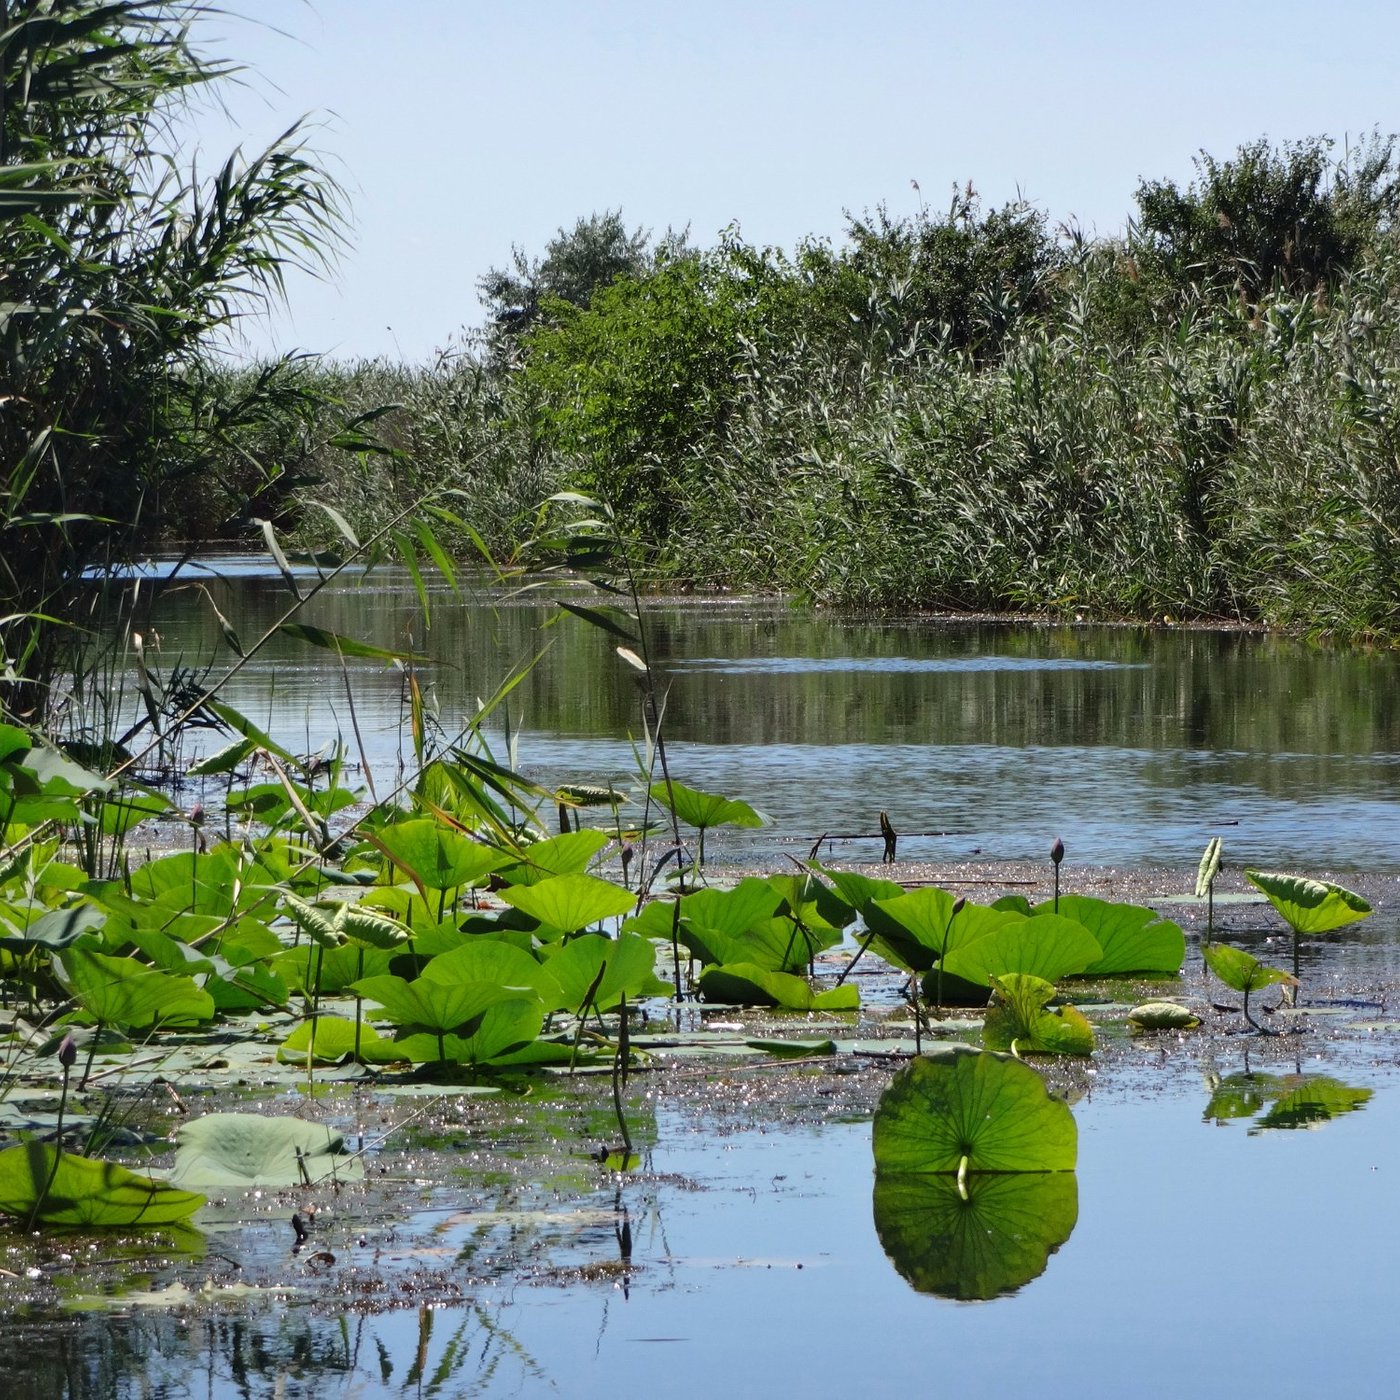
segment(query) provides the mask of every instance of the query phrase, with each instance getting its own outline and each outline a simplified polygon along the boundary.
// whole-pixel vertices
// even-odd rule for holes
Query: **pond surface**
[[[518,1268],[501,1273],[481,1246],[488,1217],[465,1184],[416,1235],[357,1218],[354,1200],[340,1202],[343,1226],[326,1230],[332,1272],[390,1271],[417,1251],[456,1282],[458,1295],[415,1304],[412,1283],[399,1281],[394,1312],[313,1303],[297,1295],[316,1266],[290,1257],[285,1218],[211,1238],[208,1255],[185,1274],[195,1298],[152,1305],[170,1271],[154,1268],[153,1292],[36,1332],[11,1319],[0,1326],[0,1360],[21,1382],[7,1396],[97,1400],[260,1397],[609,1396],[650,1393],[676,1397],[936,1393],[980,1398],[1032,1393],[1172,1398],[1194,1388],[1221,1395],[1382,1397],[1396,1393],[1390,1326],[1400,1267],[1393,1245],[1400,1228],[1400,1078],[1391,1041],[1381,1053],[1299,1051],[1260,1076],[1339,1074],[1376,1092],[1360,1109],[1310,1131],[1268,1129],[1263,1114],[1212,1117],[1213,1087],[1251,1072],[1247,1049],[1203,1057],[1140,1051],[1112,1082],[1076,1090],[1080,1145],[1069,1238],[1029,1247],[1035,1258],[1019,1290],[976,1302],[917,1290],[944,1269],[938,1248],[891,1260],[873,1215],[869,1122],[801,1120],[728,1101],[733,1086],[714,1086],[715,1105],[663,1103],[642,1170],[627,1178],[598,1173],[593,1193],[537,1203],[533,1226],[519,1213]],[[200,1276],[231,1278],[230,1258],[254,1264],[259,1250],[280,1253],[286,1290],[252,1301],[198,1294]],[[963,1282],[986,1277],[972,1238]],[[629,1270],[620,1269],[622,1230],[630,1230]]]
[[[669,683],[665,722],[674,775],[691,785],[743,797],[774,819],[769,830],[710,848],[730,859],[768,864],[829,834],[825,854],[859,860],[878,855],[877,814],[885,809],[901,834],[900,858],[934,861],[1041,859],[1055,835],[1063,837],[1073,860],[1090,864],[1193,864],[1211,836],[1223,836],[1228,860],[1239,865],[1400,870],[1400,657],[1243,633],[948,622],[929,618],[849,618],[723,595],[660,600],[649,608],[654,650]],[[637,684],[605,634],[561,613],[545,596],[476,589],[463,602],[439,589],[426,631],[409,580],[386,573],[351,577],[314,599],[302,620],[387,648],[414,648],[434,659],[422,674],[441,734],[449,739],[510,670],[544,653],[509,702],[519,767],[543,781],[635,782],[634,741],[643,737]],[[290,747],[311,752],[341,734],[354,755],[351,699],[332,655],[279,636],[234,678],[223,695]],[[372,772],[387,787],[410,744],[403,677],[382,662],[349,659],[353,711]],[[204,594],[188,588],[150,596],[140,626],[159,639],[158,670],[230,661]],[[290,600],[263,560],[230,558],[197,575],[247,644],[274,623]],[[498,757],[507,754],[504,716],[488,729]]]

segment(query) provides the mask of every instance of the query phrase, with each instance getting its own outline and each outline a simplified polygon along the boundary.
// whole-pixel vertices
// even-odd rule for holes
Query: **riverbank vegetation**
[[[0,44],[0,281],[0,451],[6,476],[0,569],[5,711],[25,721],[43,715],[57,648],[79,628],[103,632],[90,582],[155,546],[234,540],[340,547],[413,515],[433,495],[452,512],[386,538],[429,559],[439,543],[528,561],[542,500],[568,489],[598,498],[640,550],[644,577],[676,585],[788,590],[824,604],[877,608],[1036,611],[1068,616],[1232,620],[1345,636],[1394,637],[1400,629],[1400,473],[1395,390],[1400,371],[1400,174],[1395,139],[1377,134],[1343,149],[1324,138],[1248,145],[1224,160],[1202,153],[1193,182],[1143,181],[1124,237],[1091,238],[1024,203],[987,209],[969,183],[945,204],[851,215],[841,241],[805,240],[790,251],[752,246],[733,228],[705,248],[687,234],[650,235],[611,210],[577,220],[535,258],[518,248],[454,318],[481,321],[426,366],[288,358],[248,367],[216,354],[219,335],[279,290],[289,266],[329,268],[341,227],[340,193],[293,131],[265,152],[236,154],[204,178],[178,156],[180,104],[229,71],[197,49],[186,5],[30,0],[9,5]]]
[[[1224,161],[1202,155],[1193,183],[1143,182],[1126,237],[1092,240],[1025,205],[986,210],[969,185],[946,208],[852,218],[841,246],[809,241],[790,253],[747,245],[734,229],[705,250],[669,235],[652,244],[614,212],[578,221],[533,262],[517,251],[513,269],[482,279],[486,326],[432,366],[320,366],[328,394],[360,408],[391,400],[404,406],[385,423],[396,455],[324,461],[325,487],[348,514],[381,512],[432,486],[458,487],[481,534],[507,553],[531,537],[535,504],[553,489],[580,488],[607,499],[627,529],[649,544],[651,569],[676,583],[793,590],[823,603],[878,607],[1032,611],[1153,619],[1225,619],[1348,636],[1394,635],[1400,624],[1400,482],[1394,390],[1400,370],[1400,247],[1393,223],[1400,185],[1394,140],[1378,137],[1344,151],[1325,140],[1249,145]]]

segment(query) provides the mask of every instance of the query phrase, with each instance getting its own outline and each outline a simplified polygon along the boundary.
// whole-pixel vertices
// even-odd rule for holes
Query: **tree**
[[[572,232],[562,228],[548,244],[543,258],[532,262],[521,247],[513,247],[510,269],[491,268],[478,282],[480,298],[488,314],[487,340],[494,358],[510,361],[524,336],[539,320],[544,303],[551,298],[578,308],[587,308],[595,292],[621,277],[642,278],[652,266],[649,233],[639,228],[628,233],[620,209],[577,219]]]
[[[1291,295],[1312,293],[1352,267],[1393,219],[1400,204],[1400,174],[1395,157],[1396,137],[1376,134],[1339,164],[1331,159],[1332,140],[1311,138],[1274,147],[1264,137],[1241,147],[1232,160],[1218,161],[1203,150],[1195,162],[1197,178],[1183,191],[1170,181],[1143,181],[1136,192],[1138,215],[1132,235],[1140,264],[1153,278],[1179,289],[1195,284],[1217,290],[1238,290],[1252,304],[1274,288]]]
[[[336,187],[301,147],[295,128],[266,150],[246,158],[237,152],[207,180],[179,167],[172,126],[183,97],[229,71],[198,52],[189,33],[199,7],[168,0],[0,0],[0,467],[6,490],[0,521],[0,641],[5,661],[0,706],[17,715],[37,712],[63,623],[73,621],[91,573],[119,563],[160,530],[170,496],[193,476],[208,475],[230,437],[259,416],[259,401],[243,401],[235,414],[210,410],[207,359],[211,335],[280,291],[288,266],[322,268],[342,229]],[[276,371],[261,386],[269,401],[286,397]]]

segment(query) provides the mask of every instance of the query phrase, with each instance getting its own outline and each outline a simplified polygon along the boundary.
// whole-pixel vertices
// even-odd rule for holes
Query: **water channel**
[[[321,1397],[839,1395],[873,1389],[979,1398],[1018,1394],[1167,1397],[1192,1389],[1233,1396],[1394,1395],[1388,1327],[1400,1281],[1400,1023],[1389,1018],[1400,940],[1393,897],[1372,923],[1310,951],[1309,977],[1339,993],[1332,1016],[1296,1038],[1133,1041],[1109,1031],[1104,1055],[1070,1076],[1081,1147],[1069,1228],[1004,1250],[973,1230],[957,1277],[931,1278],[933,1254],[905,1253],[872,1198],[869,1109],[887,1071],[850,1061],[792,1080],[796,1103],[765,1103],[750,1079],[660,1079],[637,1090],[647,1143],[643,1169],[629,1178],[577,1166],[573,1186],[537,1180],[530,1214],[490,1194],[506,1155],[574,1149],[563,1111],[446,1103],[436,1137],[383,1158],[390,1178],[416,1183],[409,1223],[348,1202],[326,1236],[345,1275],[379,1279],[430,1257],[457,1280],[461,1297],[327,1306],[296,1287],[310,1264],[287,1255],[285,1210],[206,1242],[196,1264],[150,1260],[142,1291],[0,1326],[0,1362],[23,1397]],[[685,782],[745,797],[773,817],[772,827],[723,848],[735,861],[769,866],[828,832],[837,858],[874,864],[876,814],[885,809],[903,833],[900,855],[932,862],[1040,859],[1057,833],[1079,863],[1178,870],[1185,888],[1206,840],[1221,835],[1232,863],[1400,876],[1400,666],[1395,657],[1246,634],[826,617],[768,602],[709,597],[664,600],[650,614],[668,684],[672,764]],[[521,768],[544,780],[631,780],[640,721],[636,684],[603,635],[558,612],[541,593],[510,598],[483,588],[465,604],[439,591],[427,632],[407,581],[372,577],[318,598],[306,621],[386,647],[415,647],[434,659],[421,670],[445,733],[515,664],[544,653],[510,703]],[[224,697],[293,748],[311,751],[353,727],[342,673],[327,655],[278,639],[239,673]],[[353,706],[370,768],[392,775],[408,743],[402,675],[378,661],[349,660]],[[144,624],[162,668],[227,662],[202,593],[159,597]],[[205,585],[246,641],[273,622],[287,602],[281,582],[251,561],[228,560]],[[1270,1118],[1283,1095],[1322,1078],[1371,1091],[1347,1114]],[[262,1291],[169,1301],[169,1281],[241,1280]],[[1211,997],[1193,949],[1182,995]],[[520,1264],[493,1273],[482,1251],[488,1237]],[[792,1034],[851,1034],[803,1021]],[[1257,914],[1236,914],[1258,946]]]
[[[823,833],[867,839],[829,843],[826,854],[861,860],[880,848],[869,840],[882,809],[904,836],[900,856],[933,861],[1041,859],[1056,834],[1083,864],[1192,864],[1213,835],[1238,865],[1400,870],[1400,656],[1236,632],[1043,626],[832,616],[769,601],[707,596],[660,600],[648,609],[654,652],[669,689],[664,720],[676,776],[693,786],[743,797],[773,819],[768,830],[730,845],[732,858],[769,864],[782,849],[806,849]],[[351,577],[316,598],[301,620],[390,649],[415,649],[433,659],[421,672],[442,733],[450,738],[514,666],[534,666],[507,706],[522,771],[541,780],[634,783],[643,726],[634,673],[613,654],[614,638],[560,612],[545,591],[513,595],[478,584],[461,600],[438,588],[426,629],[414,589],[404,576]],[[351,701],[333,655],[278,636],[235,677],[224,697],[289,746],[314,751],[339,735],[353,747]],[[381,777],[396,772],[409,744],[403,675],[383,662],[349,658],[352,703],[369,764]],[[223,668],[230,661],[204,593],[187,588],[154,596],[144,623],[158,667]],[[287,589],[264,560],[214,559],[200,579],[245,640],[260,636],[287,608]],[[487,728],[499,756],[506,751],[504,714]]]

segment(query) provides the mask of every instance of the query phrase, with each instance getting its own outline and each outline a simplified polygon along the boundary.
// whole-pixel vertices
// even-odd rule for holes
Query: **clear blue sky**
[[[210,163],[239,142],[256,147],[304,115],[346,189],[353,216],[350,246],[331,281],[293,280],[290,312],[249,331],[252,350],[301,348],[349,359],[379,355],[422,361],[480,319],[476,280],[518,244],[536,256],[560,226],[609,207],[656,233],[689,226],[693,242],[706,247],[731,223],[751,242],[791,247],[806,235],[841,238],[845,215],[884,202],[895,215],[916,210],[915,179],[932,208],[945,206],[952,184],[972,180],[990,206],[1024,195],[1056,222],[1073,219],[1093,234],[1121,232],[1140,178],[1190,179],[1196,152],[1227,156],[1245,141],[1400,130],[1400,7],[1391,0],[1174,0],[1173,4],[1050,0],[747,0],[648,0],[225,0],[237,16],[205,18],[198,27],[211,50],[248,67],[244,86],[225,94],[234,124],[205,112],[193,136]]]

